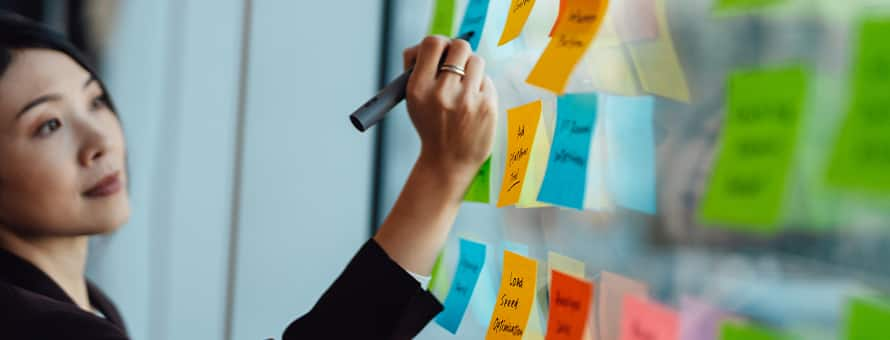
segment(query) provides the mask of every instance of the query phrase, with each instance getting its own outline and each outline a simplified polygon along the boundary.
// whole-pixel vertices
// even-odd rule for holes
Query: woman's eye
[[[37,136],[46,136],[59,129],[62,125],[60,120],[54,118],[47,121],[40,125],[40,126],[35,134]]]
[[[91,110],[95,111],[106,108],[107,106],[107,98],[104,94],[99,96],[98,96],[93,99],[90,106]]]

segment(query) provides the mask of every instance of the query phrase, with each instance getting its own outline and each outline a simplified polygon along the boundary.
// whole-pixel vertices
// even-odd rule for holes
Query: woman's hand
[[[492,148],[497,109],[497,94],[492,82],[484,73],[484,60],[473,54],[468,43],[462,40],[451,40],[441,37],[427,37],[422,43],[404,51],[405,67],[415,66],[407,88],[408,111],[422,142],[420,155],[398,199],[374,238],[393,260],[407,270],[424,275],[429,274],[438,253],[448,236],[459,208],[464,193],[478,169],[488,156]],[[448,71],[440,71],[440,61],[444,57],[443,65],[452,65],[466,70],[464,76]]]
[[[473,53],[468,42],[458,39],[451,40],[440,36],[428,36],[420,44],[404,50],[404,64],[406,69],[413,65],[414,70],[407,86],[407,109],[422,142],[419,164],[432,167],[443,175],[456,176],[454,184],[469,183],[475,173],[491,152],[497,112],[497,94],[492,81],[485,73],[485,60]],[[465,77],[451,71],[440,71],[440,67],[447,65],[456,66],[465,70]]]

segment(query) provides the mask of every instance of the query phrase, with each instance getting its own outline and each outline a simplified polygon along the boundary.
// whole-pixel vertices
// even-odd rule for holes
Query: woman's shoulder
[[[69,339],[128,339],[124,330],[105,319],[101,317],[82,310],[75,305],[55,300],[51,298],[0,280],[0,307],[0,326],[6,339],[64,338]]]

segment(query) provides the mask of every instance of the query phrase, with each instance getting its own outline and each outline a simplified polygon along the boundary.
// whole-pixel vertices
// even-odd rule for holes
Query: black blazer
[[[369,239],[354,257],[346,268],[310,311],[290,324],[283,334],[283,340],[304,339],[408,339],[414,337],[443,307],[428,291],[423,290],[415,279],[387,256],[375,241]],[[42,271],[28,262],[0,248],[0,339],[82,339],[115,340],[129,339],[122,319],[111,300],[91,283],[87,282],[90,301],[105,317],[79,309],[66,293]]]

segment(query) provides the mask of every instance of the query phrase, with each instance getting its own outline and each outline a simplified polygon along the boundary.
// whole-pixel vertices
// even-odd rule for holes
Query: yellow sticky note
[[[559,94],[564,93],[570,75],[589,47],[603,20],[609,0],[565,0],[566,15],[561,16],[550,42],[526,80],[529,84],[538,86]]]
[[[545,105],[541,116],[543,121],[538,124],[537,132],[534,141],[526,172],[524,184],[518,201],[515,206],[518,208],[537,208],[550,206],[549,204],[537,201],[537,197],[545,174],[550,151],[550,143],[551,139],[549,135],[546,117],[554,117],[550,105]]]
[[[659,33],[657,39],[641,41],[627,44],[630,53],[637,70],[642,87],[647,92],[686,103],[690,102],[690,94],[684,71],[680,63],[671,37],[666,14],[666,5],[665,0],[655,0],[657,22]]]
[[[527,168],[535,138],[542,111],[542,101],[537,101],[508,110],[507,119],[507,156],[505,162],[505,172],[502,187],[497,205],[501,207],[518,203],[526,178]]]
[[[502,279],[495,306],[487,332],[486,339],[521,339],[525,331],[533,303],[536,286],[537,264],[535,260],[508,251],[504,251],[504,258]]]
[[[500,38],[498,45],[499,46],[503,45],[519,36],[526,22],[535,3],[535,0],[512,0],[512,3],[509,9],[504,29]]]

